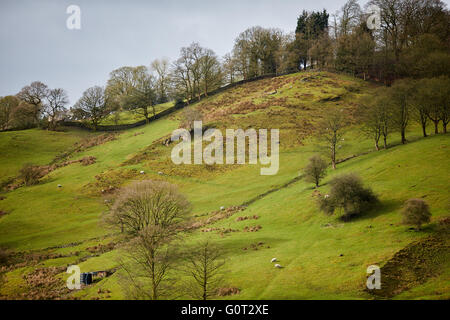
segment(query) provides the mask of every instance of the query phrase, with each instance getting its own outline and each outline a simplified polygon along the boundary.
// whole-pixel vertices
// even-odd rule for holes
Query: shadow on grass
[[[365,212],[359,214],[355,214],[348,216],[343,215],[339,217],[339,220],[343,222],[349,222],[364,221],[364,220],[377,218],[377,217],[400,209],[403,203],[402,201],[398,200],[383,200],[374,205],[371,209]]]

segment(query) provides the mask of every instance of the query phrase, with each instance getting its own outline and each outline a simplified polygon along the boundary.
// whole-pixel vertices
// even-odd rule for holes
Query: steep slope
[[[364,290],[366,267],[371,264],[383,264],[396,252],[414,240],[420,239],[437,228],[437,221],[448,214],[448,168],[449,145],[448,134],[418,140],[421,131],[414,126],[408,133],[411,144],[373,153],[372,142],[360,134],[357,125],[352,125],[339,145],[338,159],[359,156],[342,163],[327,179],[344,172],[358,172],[380,197],[381,205],[368,216],[345,224],[318,212],[311,186],[298,177],[310,156],[319,152],[327,157],[327,147],[319,140],[316,123],[329,108],[341,107],[351,123],[359,99],[371,97],[372,86],[360,80],[328,73],[301,73],[244,84],[187,107],[203,110],[205,126],[220,128],[280,128],[280,170],[276,176],[260,176],[260,165],[218,166],[195,165],[175,166],[170,159],[171,145],[162,144],[179,125],[182,115],[181,111],[142,127],[123,132],[117,139],[76,154],[70,159],[80,159],[86,156],[96,156],[97,162],[88,166],[73,164],[54,171],[36,186],[20,188],[5,195],[6,199],[0,201],[0,209],[10,213],[0,218],[0,245],[22,253],[18,260],[27,258],[26,249],[52,254],[14,270],[6,270],[0,295],[14,296],[30,290],[23,277],[37,268],[64,267],[70,263],[78,263],[84,272],[117,267],[116,258],[121,252],[108,245],[114,242],[114,236],[99,223],[101,213],[106,210],[104,196],[130,181],[144,179],[162,179],[177,185],[193,204],[193,214],[203,219],[222,206],[229,207],[255,200],[243,211],[207,227],[240,230],[232,233],[195,231],[183,241],[187,247],[202,239],[209,238],[227,248],[227,284],[241,289],[241,294],[232,298],[252,299],[261,298],[372,298]],[[424,232],[415,233],[400,225],[399,208],[405,199],[425,196],[432,209],[433,222]],[[110,298],[122,298],[123,294],[116,274],[75,294],[83,298],[97,297],[98,287],[112,290]],[[449,292],[435,293],[425,284],[413,296],[445,297]],[[284,268],[275,270],[269,260],[276,256]],[[258,215],[258,220],[236,221],[236,217]],[[245,232],[244,227],[258,225],[262,227],[258,232]],[[390,140],[391,145],[398,145],[399,138],[394,134]],[[327,192],[326,183],[319,191]],[[59,277],[66,277],[62,269]]]

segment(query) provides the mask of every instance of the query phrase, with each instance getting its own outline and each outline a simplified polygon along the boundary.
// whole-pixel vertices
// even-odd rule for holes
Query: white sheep
[[[277,261],[277,258],[272,258],[271,263],[272,261],[272,263]]]
[[[145,172],[144,171],[140,171],[140,174],[145,174]]]
[[[279,264],[275,264],[275,267],[277,268],[281,268],[283,267]]]

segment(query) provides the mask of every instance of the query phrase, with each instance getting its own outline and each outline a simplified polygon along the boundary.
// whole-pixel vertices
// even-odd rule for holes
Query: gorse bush
[[[20,171],[20,178],[24,181],[25,185],[29,186],[34,185],[38,183],[41,176],[41,171],[40,167],[29,163],[24,165]]]
[[[430,221],[431,215],[428,204],[424,200],[420,199],[409,199],[404,203],[402,212],[403,218],[402,222],[405,224],[410,225],[416,226],[417,229],[420,229],[421,225]]]
[[[342,220],[346,221],[355,216],[363,214],[369,210],[378,200],[372,190],[364,187],[360,177],[354,174],[345,174],[335,178],[330,182],[331,188],[329,194],[319,200],[320,210],[330,215],[334,214],[338,210],[343,210],[344,213],[341,217]]]

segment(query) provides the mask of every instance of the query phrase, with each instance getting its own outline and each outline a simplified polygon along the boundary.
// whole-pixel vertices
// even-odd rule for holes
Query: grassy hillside
[[[374,87],[360,80],[328,73],[300,73],[246,84],[208,98],[188,107],[203,110],[205,125],[218,128],[280,128],[280,170],[276,176],[260,176],[259,165],[208,166],[204,165],[175,166],[170,159],[171,145],[165,146],[161,143],[180,124],[181,111],[145,126],[121,133],[116,139],[71,155],[72,160],[94,155],[98,161],[91,165],[72,164],[53,171],[36,186],[23,187],[2,195],[6,198],[0,201],[0,210],[9,213],[0,218],[0,245],[16,252],[17,266],[3,271],[0,296],[15,297],[33,290],[27,276],[41,270],[51,270],[62,286],[66,265],[77,263],[83,272],[115,268],[121,252],[118,247],[112,250],[116,237],[99,222],[101,213],[107,210],[104,195],[134,180],[151,179],[165,180],[177,185],[193,204],[193,213],[199,220],[209,217],[222,206],[229,207],[251,202],[244,210],[185,236],[181,245],[185,249],[205,238],[224,246],[227,258],[227,284],[242,291],[232,299],[244,299],[373,298],[364,289],[367,265],[376,264],[383,266],[398,251],[409,244],[439,233],[442,227],[439,222],[450,210],[448,177],[450,148],[448,135],[437,135],[421,140],[419,128],[412,126],[408,134],[409,144],[400,147],[398,134],[390,137],[391,149],[375,152],[371,141],[361,135],[355,123],[348,130],[339,148],[338,159],[357,157],[339,164],[337,171],[331,171],[319,191],[326,194],[328,187],[327,183],[333,176],[346,172],[357,172],[381,199],[380,204],[365,217],[346,223],[320,213],[317,208],[312,186],[298,177],[311,154],[321,153],[326,157],[327,149],[317,134],[317,122],[326,111],[339,105],[353,123],[353,113],[360,99],[370,96]],[[444,263],[434,263],[433,276],[415,282],[408,277],[411,289],[401,291],[398,297],[417,298],[449,298],[449,267],[447,258]],[[400,223],[400,208],[403,202],[412,197],[425,198],[432,210],[432,222],[421,232],[411,231]],[[120,270],[110,277],[73,294],[81,298],[115,299],[124,297],[118,279]],[[36,152],[31,152],[26,162],[49,163],[54,155],[46,157],[39,153],[40,144],[34,143]],[[22,161],[23,154],[10,147],[11,160],[0,159],[0,170],[5,170],[3,164]],[[258,215],[258,220],[236,221],[237,217]],[[258,232],[244,232],[244,226],[261,226]],[[276,270],[270,262],[274,256],[284,268]],[[218,232],[201,232],[204,228],[219,228]],[[6,144],[7,135],[0,134],[0,144]],[[97,293],[99,288],[112,291],[106,295]],[[220,229],[230,229],[237,231],[223,234]],[[79,137],[68,132],[74,141]],[[23,131],[31,136],[34,131]],[[71,147],[68,142],[62,149]]]
[[[90,134],[82,130],[72,130],[65,132],[57,132],[38,129],[32,129],[29,130],[4,132],[0,133],[0,149],[2,152],[0,159],[0,184],[16,175],[22,166],[26,163],[32,163],[38,165],[43,165],[48,163],[61,152],[69,148],[76,142]]]

